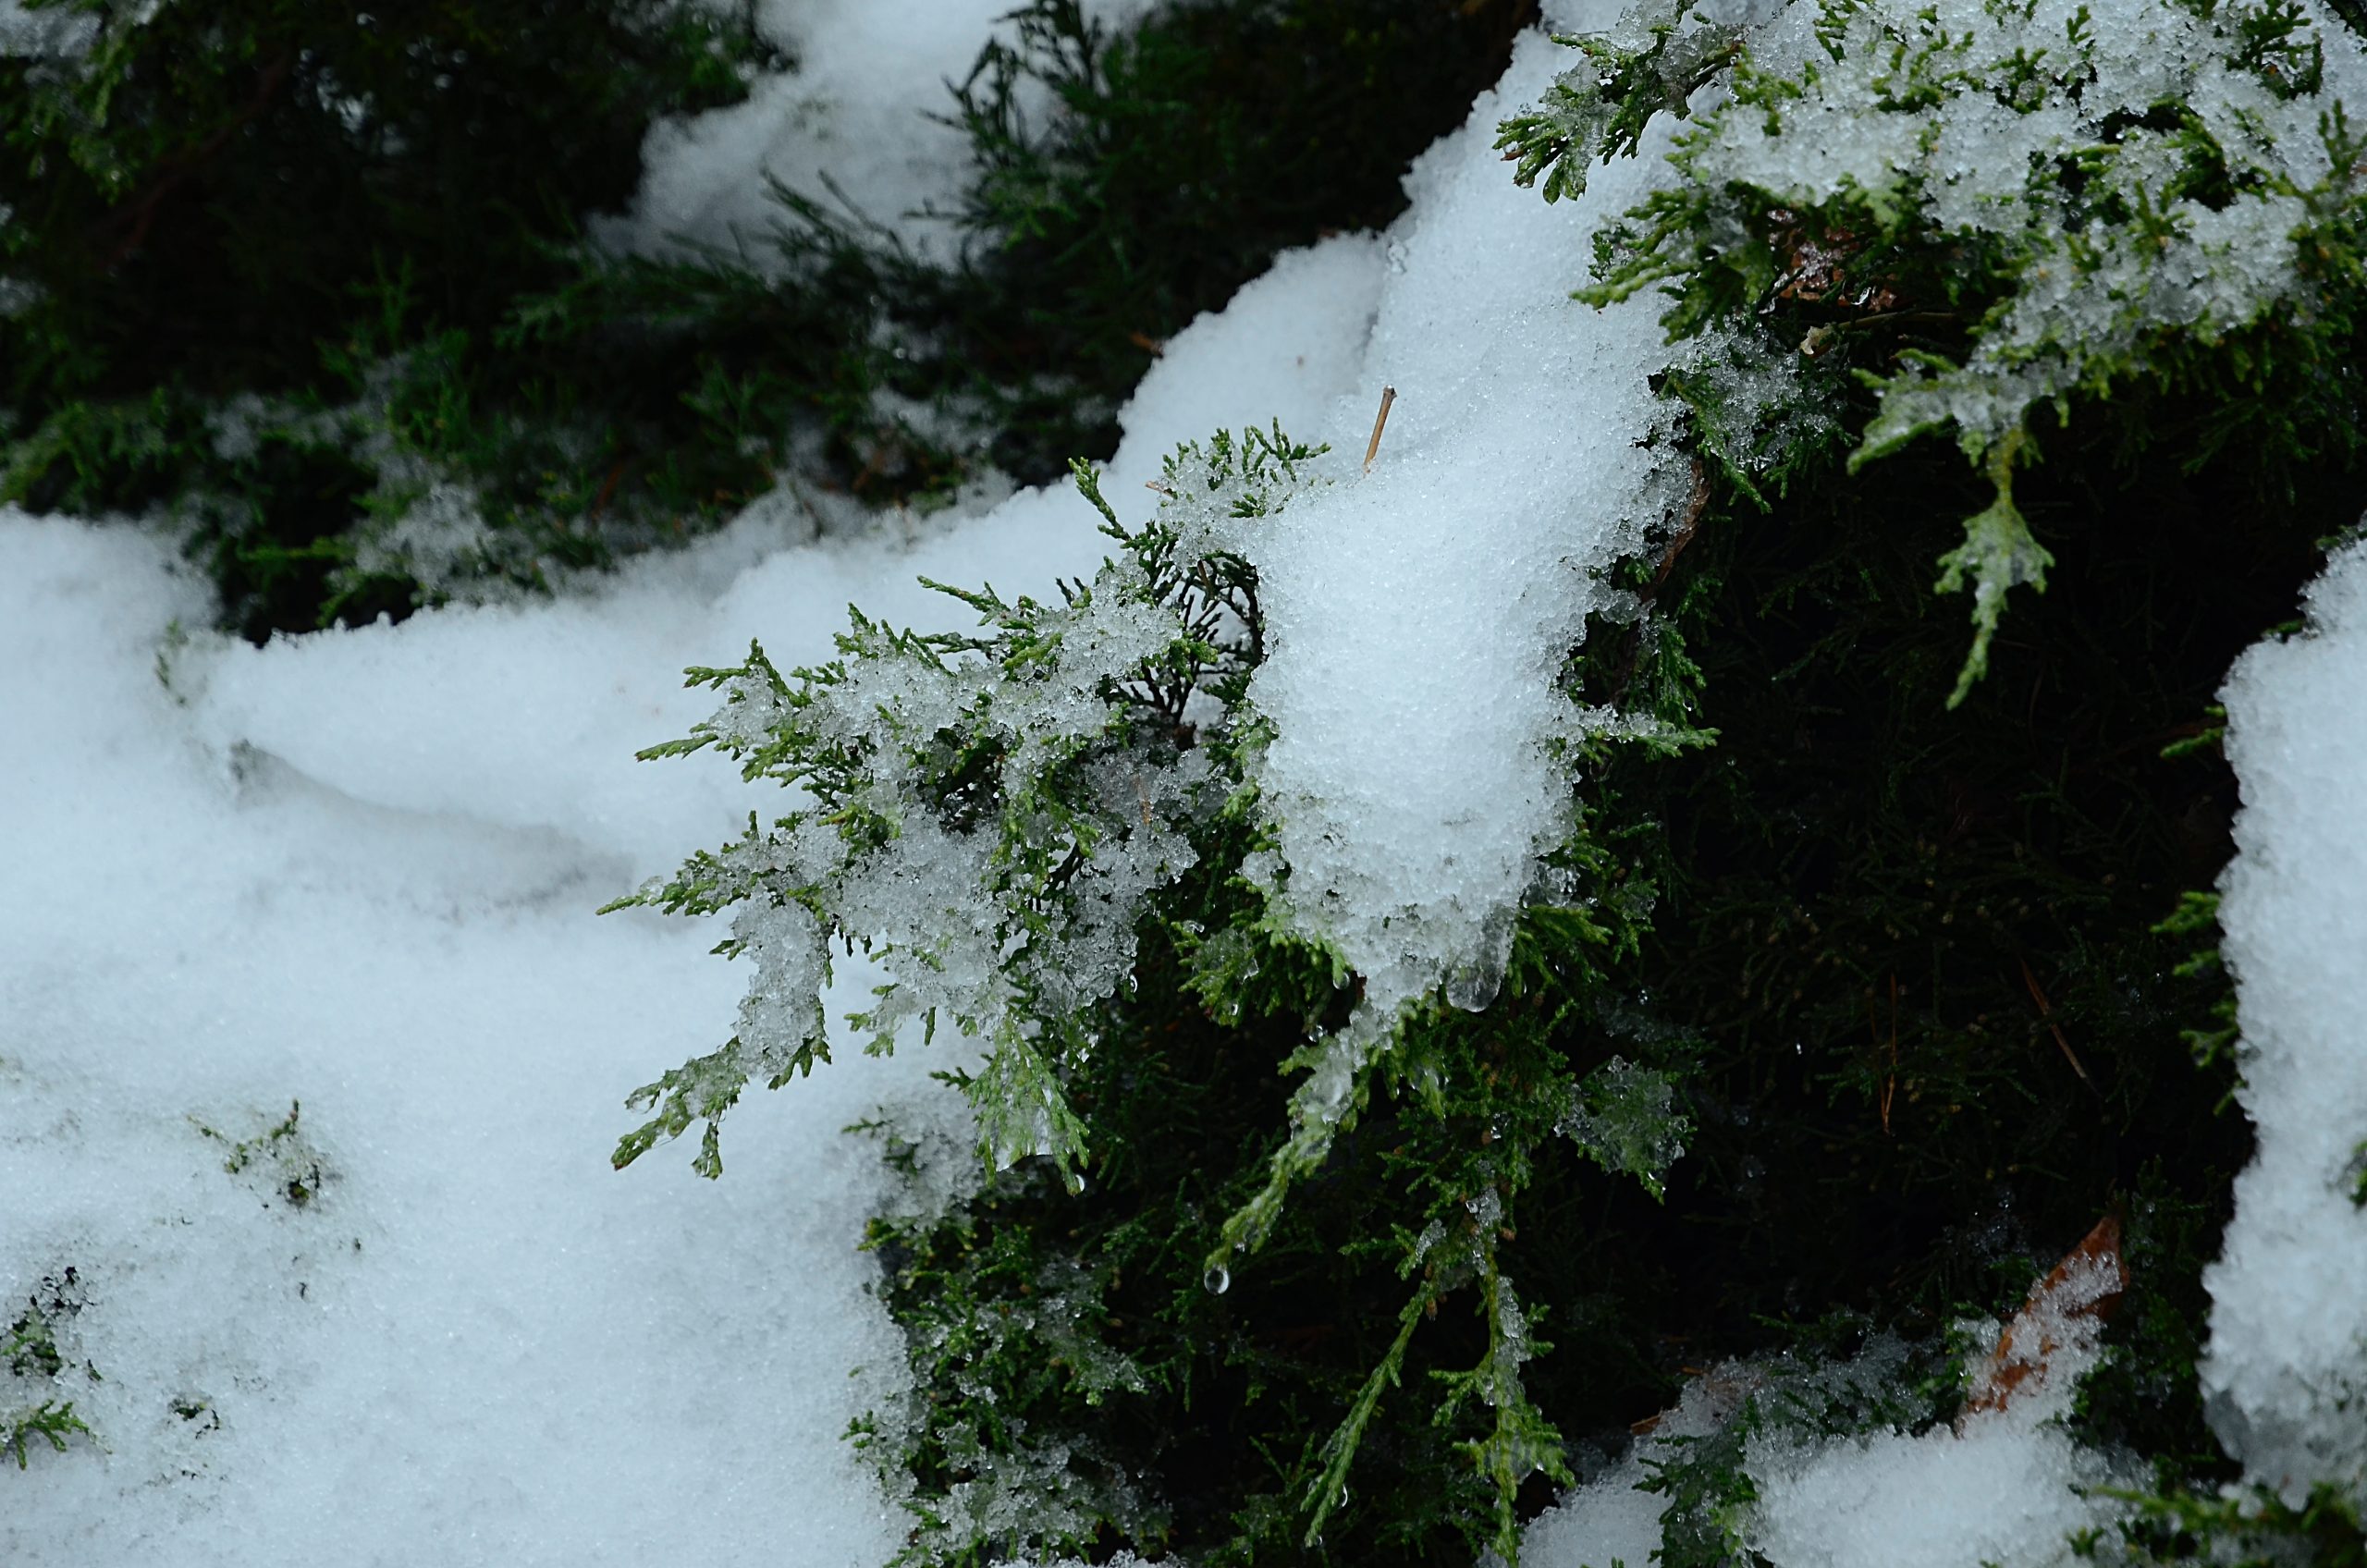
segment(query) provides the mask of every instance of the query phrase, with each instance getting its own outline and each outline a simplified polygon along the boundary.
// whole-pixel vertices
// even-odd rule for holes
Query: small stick
[[[1897,1013],[1898,984],[1894,972],[1889,980],[1892,1024],[1889,1044],[1889,1070],[1881,1090],[1879,1108],[1882,1130],[1886,1136],[1892,1136],[1891,1119],[1896,1086],[1897,1053]],[[1874,1032],[1878,1050],[1881,1043],[1875,1017],[1873,998],[1868,998],[1870,1030]]]
[[[1396,393],[1393,387],[1385,385],[1364,460],[1364,472],[1368,472],[1372,467]]]
[[[1671,572],[1678,556],[1695,535],[1711,497],[1710,477],[1705,467],[1698,457],[1693,459],[1693,485],[1683,523],[1665,551],[1653,578],[1647,597],[1656,596]]]
[[[2042,1021],[2045,1023],[2060,1050],[2081,1081],[2093,1092],[2102,1095],[2060,1027],[2053,1019],[2051,1004],[2037,981],[2026,960],[2017,960],[2026,986],[2038,1008]]]
[[[630,459],[619,459],[608,472],[587,515],[595,520],[601,515],[612,498],[627,471]]]

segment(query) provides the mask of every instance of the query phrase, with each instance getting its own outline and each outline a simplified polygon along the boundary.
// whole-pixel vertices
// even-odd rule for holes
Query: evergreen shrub
[[[249,633],[409,606],[405,583],[370,582],[348,533],[366,511],[412,508],[450,471],[509,465],[525,490],[583,484],[590,453],[566,450],[559,421],[588,391],[554,386],[525,365],[493,374],[482,355],[521,298],[560,284],[574,269],[564,250],[583,214],[626,202],[638,181],[641,138],[654,116],[732,102],[747,72],[770,59],[743,5],[737,15],[655,0],[401,0],[359,11],[270,0],[131,5],[104,0],[32,0],[0,58],[0,364],[6,365],[0,496],[41,509],[174,511],[223,589],[225,619]]]
[[[550,581],[717,525],[787,473],[872,504],[932,505],[990,466],[1036,483],[1114,440],[1114,410],[1166,337],[1224,300],[1282,248],[1394,215],[1399,171],[1494,78],[1532,0],[1176,0],[1112,36],[1067,0],[1027,0],[944,102],[979,155],[952,263],[916,257],[840,191],[779,190],[779,223],[738,250],[616,255],[584,239],[585,220],[629,203],[652,122],[738,101],[757,74],[794,67],[757,27],[754,1],[394,0],[359,11],[266,1],[31,0],[0,58],[0,498],[43,510],[159,514],[182,532],[220,588],[225,623],[249,636],[406,613],[418,603]]]
[[[2231,657],[2294,616],[2297,592],[2360,513],[2362,147],[2322,89],[2320,42],[2292,6],[2166,0],[2147,14],[2191,49],[2167,65],[2133,57],[2086,18],[1993,0],[1972,22],[1881,0],[1819,0],[1802,47],[1759,55],[1747,31],[1650,0],[1502,134],[1515,177],[1564,195],[1705,85],[1662,182],[1597,249],[1591,299],[1660,287],[1674,338],[1704,337],[1731,374],[1668,373],[1697,498],[1650,551],[1613,569],[1638,613],[1592,624],[1564,680],[1630,722],[1576,749],[1579,827],[1552,858],[1552,893],[1519,910],[1500,989],[1413,1005],[1363,1057],[1331,1050],[1362,982],[1271,907],[1272,844],[1245,761],[1273,737],[1245,693],[1267,634],[1245,542],[1328,473],[1321,454],[1262,434],[1180,450],[1150,521],[1126,523],[1078,467],[1114,553],[1053,606],[958,589],[982,630],[925,638],[858,619],[833,664],[785,674],[763,657],[692,675],[724,695],[716,718],[650,755],[717,749],[807,803],[624,901],[733,916],[726,950],[756,962],[735,1038],[645,1088],[619,1165],[704,1121],[699,1170],[720,1172],[717,1123],[753,1076],[777,1087],[825,1059],[818,988],[840,955],[866,947],[885,981],[863,1024],[879,1049],[909,1021],[956,1025],[982,1053],[954,1078],[976,1114],[986,1172],[949,1200],[941,1140],[922,1127],[870,1126],[914,1193],[870,1229],[915,1387],[854,1431],[912,1513],[909,1563],[1135,1551],[1207,1562],[1456,1562],[1518,1552],[1520,1524],[1718,1366],[1745,1361],[1764,1379],[1723,1427],[1659,1468],[1667,1568],[1745,1562],[1743,1433],[1922,1429],[1956,1415],[1966,1391],[1953,1321],[2000,1315],[2104,1216],[2120,1224],[2130,1280],[2074,1419],[2084,1439],[2149,1458],[2158,1479],[2118,1537],[2074,1543],[2115,1561],[2360,1560],[2356,1501],[2234,1496],[2196,1388],[2209,1261],[2249,1148],[2209,909],[2236,800],[2211,704]],[[1961,190],[1933,163],[1969,127],[2018,148]],[[1863,1352],[1888,1371],[1879,1389],[1785,1378]],[[1754,366],[1795,365],[1772,405]]]

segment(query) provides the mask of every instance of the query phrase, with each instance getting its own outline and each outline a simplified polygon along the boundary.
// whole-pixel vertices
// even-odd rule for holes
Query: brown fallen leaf
[[[2004,1409],[2020,1390],[2042,1384],[2067,1351],[2085,1355],[2117,1305],[2130,1280],[2122,1247],[2122,1226],[2117,1215],[2108,1215],[2030,1291],[2024,1305],[2006,1324],[1994,1348],[1976,1375],[1957,1424],[1973,1414]]]

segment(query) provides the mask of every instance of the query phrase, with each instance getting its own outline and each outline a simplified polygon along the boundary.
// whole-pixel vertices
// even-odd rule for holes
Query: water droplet
[[[1220,1265],[1210,1268],[1204,1276],[1203,1286],[1210,1294],[1222,1295],[1230,1287],[1230,1272],[1224,1266]]]
[[[1485,970],[1474,970],[1453,976],[1446,986],[1447,999],[1456,1008],[1472,1012],[1483,1011],[1493,1000],[1498,989],[1500,977]]]

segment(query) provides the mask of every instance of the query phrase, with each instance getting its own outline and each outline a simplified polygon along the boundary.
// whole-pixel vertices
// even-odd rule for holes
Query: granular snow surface
[[[855,1243],[886,1187],[870,1145],[841,1130],[877,1109],[942,1126],[956,1102],[925,1076],[961,1047],[859,1054],[738,1109],[721,1182],[698,1182],[677,1149],[609,1172],[625,1093],[728,1033],[747,976],[708,954],[716,928],[594,908],[786,802],[709,763],[635,764],[635,749],[683,733],[714,706],[677,672],[731,660],[757,636],[782,668],[827,657],[849,601],[891,622],[948,629],[968,614],[917,578],[1046,595],[1102,556],[1093,511],[1064,489],[820,542],[766,503],[717,537],[562,600],[461,607],[255,648],[211,636],[202,590],[140,530],[0,511],[0,1302],[50,1299],[67,1391],[97,1435],[0,1475],[0,1561],[11,1564],[881,1563],[903,1539],[900,1513],[840,1438],[849,1420],[896,1390],[901,1355]],[[1570,798],[1559,748],[1587,725],[1551,678],[1601,594],[1588,572],[1650,539],[1684,501],[1642,444],[1665,433],[1643,374],[1664,358],[1650,300],[1598,313],[1573,303],[1591,229],[1657,178],[1667,128],[1558,208],[1510,186],[1490,128],[1570,62],[1540,34],[1523,40],[1505,82],[1413,173],[1414,210],[1386,236],[1343,236],[1294,255],[1171,343],[1127,408],[1106,492],[1131,512],[1175,443],[1267,421],[1342,449],[1341,483],[1284,512],[1256,547],[1274,631],[1253,695],[1278,737],[1260,766],[1294,918],[1351,955],[1381,1006],[1432,990],[1485,1002],[1514,906],[1534,888]],[[2348,1198],[2367,1122],[2367,1057],[2351,1024],[2367,986],[2367,839],[2347,803],[2367,733],[2367,571],[2352,555],[2318,589],[2313,633],[2250,655],[2227,694],[2246,805],[2226,910],[2262,1157],[2239,1186],[2205,1374],[2222,1434],[2260,1480],[2367,1486],[2367,1219]],[[661,130],[630,244],[744,227],[760,168],[802,179],[855,144],[889,146],[887,165],[839,168],[880,216],[899,223],[956,188],[932,130],[878,141],[966,65],[1003,6],[944,0],[903,10],[846,3],[774,7],[803,63],[750,108]],[[1754,1545],[1780,1564],[2042,1562],[2092,1513],[2076,1487],[2118,1474],[2054,1423],[2067,1390],[1953,1429],[1752,1449]],[[1531,1564],[1641,1568],[1661,1535],[1639,1451],[1590,1476],[1529,1529]],[[1400,397],[1373,472],[1354,467],[1382,386]],[[1665,1431],[1711,1432],[1723,1415],[1697,1391]],[[1608,26],[1616,6],[1549,6],[1561,28]],[[829,1011],[856,1006],[869,979],[845,963]]]
[[[2233,827],[2239,851],[2223,880],[2224,954],[2237,980],[2244,1083],[2238,1095],[2261,1136],[2255,1161],[2239,1176],[2223,1256],[2205,1278],[2214,1300],[2211,1343],[2201,1374],[2214,1429],[2252,1475],[2297,1503],[2320,1482],[2367,1499],[2367,1041],[2361,1025],[2367,991],[2367,819],[2354,796],[2367,772],[2367,550],[2350,546],[2311,590],[2305,631],[2256,647],[2238,661],[2226,692],[2228,754],[2241,781],[2243,802]]]
[[[0,512],[0,807],[9,823],[0,883],[0,1300],[18,1303],[70,1267],[88,1305],[59,1320],[60,1351],[102,1374],[64,1390],[101,1438],[0,1475],[0,1562],[18,1565],[523,1564],[688,1561],[869,1568],[896,1551],[901,1518],[840,1437],[849,1420],[893,1388],[901,1355],[855,1244],[887,1192],[872,1145],[840,1130],[883,1105],[925,1124],[959,1104],[924,1074],[956,1062],[941,1042],[883,1062],[843,1048],[832,1067],[739,1111],[723,1181],[702,1182],[668,1150],[611,1173],[624,1094],[728,1032],[746,974],[707,953],[718,933],[690,922],[592,911],[782,800],[710,765],[635,763],[635,749],[682,733],[712,705],[678,673],[763,639],[784,665],[825,658],[850,601],[904,623],[958,626],[968,615],[917,577],[1043,594],[1102,552],[1092,508],[1066,489],[1021,494],[985,517],[890,521],[865,538],[809,543],[766,508],[683,555],[642,562],[600,593],[559,601],[427,611],[404,623],[242,644],[200,633],[211,607],[164,546],[133,529]],[[1135,492],[1178,439],[1271,416],[1309,431],[1354,381],[1386,266],[1379,240],[1352,235],[1282,259],[1233,309],[1179,335],[1130,406],[1110,493]],[[843,963],[833,1014],[856,1007],[869,981]]]

